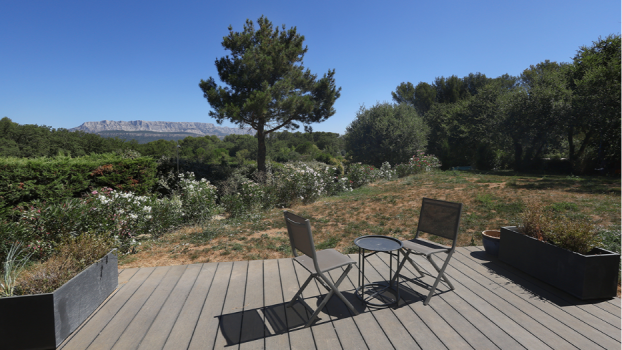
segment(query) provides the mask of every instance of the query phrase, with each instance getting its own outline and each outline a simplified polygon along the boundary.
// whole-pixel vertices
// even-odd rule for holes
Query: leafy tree
[[[525,170],[537,164],[548,144],[554,143],[562,134],[566,123],[570,115],[572,93],[568,86],[564,71],[567,64],[560,64],[547,60],[536,65],[532,65],[519,76],[519,86],[508,95],[509,110],[505,120],[500,129],[512,139],[514,151],[515,170],[520,171]]]
[[[395,92],[391,92],[392,98],[397,104],[403,103],[407,103],[414,106],[415,98],[415,88],[412,83],[408,82],[403,82],[399,85],[398,85]]]
[[[415,98],[414,105],[419,114],[423,115],[429,111],[432,105],[436,100],[436,90],[433,86],[429,84],[424,82],[420,82],[415,88]]]
[[[324,121],[335,113],[333,106],[335,101],[340,95],[341,88],[336,87],[334,78],[335,70],[330,70],[320,79],[302,66],[303,58],[308,49],[303,44],[304,36],[298,34],[295,27],[288,30],[273,29],[272,23],[262,15],[257,22],[259,27],[256,31],[252,20],[247,20],[243,32],[234,32],[229,25],[229,35],[223,38],[222,46],[231,52],[231,56],[225,56],[215,62],[220,78],[229,87],[219,87],[211,76],[207,81],[201,80],[199,85],[209,103],[214,110],[209,113],[220,124],[226,119],[241,126],[248,125],[255,129],[258,143],[257,162],[259,172],[265,172],[266,146],[265,137],[279,128],[294,129],[299,128],[299,123],[305,125],[305,130],[310,130],[310,124]]]
[[[567,133],[569,149],[569,157],[573,163],[583,155],[590,144],[598,150],[599,164],[605,159],[619,163],[620,157],[620,133],[621,107],[620,103],[621,87],[620,77],[621,73],[621,40],[620,35],[610,35],[605,38],[600,38],[589,47],[584,46],[579,49],[568,72],[570,86],[573,91],[573,113],[569,120]],[[575,138],[581,142],[575,150]]]
[[[427,143],[428,127],[413,107],[407,104],[400,104],[379,103],[368,109],[361,107],[357,114],[356,119],[347,127],[345,137],[346,149],[354,162],[360,162],[380,167],[386,161],[395,164],[404,162],[418,150],[423,150]]]

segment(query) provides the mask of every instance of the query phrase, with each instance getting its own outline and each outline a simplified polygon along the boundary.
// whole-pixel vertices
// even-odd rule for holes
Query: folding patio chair
[[[402,241],[404,257],[398,267],[395,276],[397,276],[403,267],[406,261],[409,261],[419,274],[423,277],[424,273],[418,265],[410,258],[410,254],[415,254],[425,256],[432,265],[438,274],[434,283],[430,290],[428,295],[423,304],[428,305],[429,301],[442,278],[448,284],[452,291],[455,289],[444,272],[455,249],[460,221],[462,207],[462,203],[457,203],[423,198],[418,225],[415,237],[413,240]],[[442,237],[454,241],[450,247],[424,240],[418,239],[420,232],[424,232],[428,234]],[[431,257],[440,253],[448,253],[443,265],[440,269]]]
[[[320,311],[334,294],[341,299],[352,312],[355,316],[359,314],[347,299],[342,294],[338,289],[338,287],[356,262],[348,257],[340,253],[333,249],[328,249],[316,252],[313,240],[310,222],[306,219],[284,210],[284,215],[288,231],[291,246],[294,256],[293,260],[297,262],[311,274],[293,298],[286,306],[290,308],[299,297],[310,281],[314,278],[329,291],[315,311],[309,307],[306,303],[301,300],[302,304],[309,308],[313,313],[305,327],[310,326],[312,322],[316,319]],[[345,270],[334,284],[330,281],[332,280],[324,274],[329,271],[343,266],[348,266]],[[298,255],[297,250],[303,253],[303,255]]]

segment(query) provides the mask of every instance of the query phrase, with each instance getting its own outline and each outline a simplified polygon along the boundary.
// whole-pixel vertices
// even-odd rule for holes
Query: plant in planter
[[[500,260],[581,299],[593,299],[615,297],[617,292],[620,258],[619,254],[601,248],[601,240],[595,225],[586,218],[563,215],[533,203],[524,212],[521,225],[517,227],[501,227],[499,255]]]
[[[110,249],[113,243],[113,239],[100,237],[90,234],[84,234],[75,238],[66,239],[58,246],[58,250],[46,262],[36,262],[27,267],[17,278],[12,289],[14,296],[0,298],[0,334],[3,349],[42,349],[55,348],[89,316],[116,288],[118,283],[118,272],[116,251]],[[7,284],[3,282],[3,289],[0,294],[8,294],[6,288]]]

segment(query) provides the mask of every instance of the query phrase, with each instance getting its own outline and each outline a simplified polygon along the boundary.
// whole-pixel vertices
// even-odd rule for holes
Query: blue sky
[[[569,63],[579,47],[611,34],[619,34],[621,25],[621,4],[619,0],[565,1],[322,1],[117,1],[24,1],[0,0],[0,117],[9,117],[16,123],[45,125],[57,128],[73,128],[87,121],[116,120],[182,121],[216,123],[208,114],[210,108],[198,85],[200,79],[219,78],[213,61],[229,53],[220,46],[230,24],[235,31],[242,31],[246,18],[256,21],[263,14],[276,25],[295,26],[309,48],[303,64],[319,77],[330,69],[336,69],[335,81],[343,90],[335,105],[336,114],[325,122],[312,125],[314,130],[344,133],[361,105],[369,107],[378,102],[391,101],[391,92],[402,82],[433,82],[435,77],[455,75],[459,77],[478,72],[492,78],[504,74],[518,75],[530,65],[546,60]]]

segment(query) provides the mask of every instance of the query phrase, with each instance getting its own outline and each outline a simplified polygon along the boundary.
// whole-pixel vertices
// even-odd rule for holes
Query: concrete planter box
[[[519,232],[516,227],[502,227],[500,240],[499,257],[501,261],[549,284],[569,293],[582,300],[590,299],[609,298],[616,296],[618,275],[620,259],[620,255],[600,248],[594,248],[590,254],[584,255],[566,250],[525,235]]]
[[[79,326],[84,322],[116,288],[118,284],[118,260],[114,250],[51,293],[0,298],[0,343],[3,350],[22,349],[54,349],[59,345]]]

